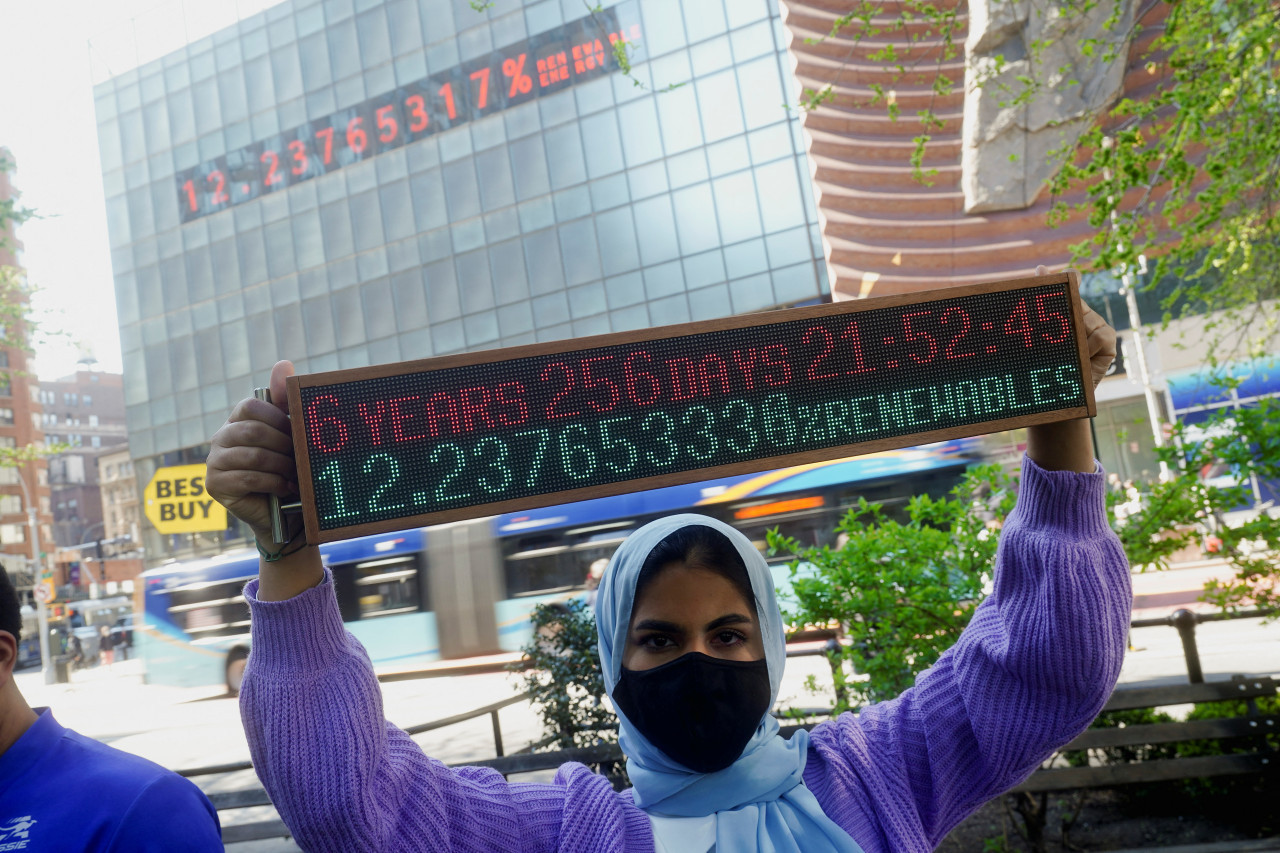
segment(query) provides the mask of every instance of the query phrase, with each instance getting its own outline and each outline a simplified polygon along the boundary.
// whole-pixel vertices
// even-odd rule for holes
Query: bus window
[[[331,566],[340,608],[345,621],[350,621],[430,609],[428,585],[423,580],[416,555],[406,555]]]
[[[732,509],[732,524],[746,535],[772,562],[788,559],[795,555],[779,553],[768,554],[766,532],[776,528],[781,535],[794,539],[805,547],[818,547],[834,544],[835,530],[841,512],[820,494],[774,498],[738,505]]]
[[[612,532],[608,534],[599,534],[586,541],[575,544],[571,549],[573,561],[578,571],[579,583],[584,583],[592,564],[600,559],[609,560],[631,531],[627,530],[622,532]]]
[[[227,581],[195,583],[173,589],[168,591],[169,600],[167,610],[173,623],[187,632],[194,640],[247,634],[249,630],[249,609],[242,592],[243,587],[249,577]]]
[[[586,568],[580,570],[569,547],[560,533],[540,536],[524,537],[504,544],[504,550],[509,550],[504,559],[504,572],[506,587],[506,598],[518,598],[523,596],[561,592],[581,587],[586,579]]]

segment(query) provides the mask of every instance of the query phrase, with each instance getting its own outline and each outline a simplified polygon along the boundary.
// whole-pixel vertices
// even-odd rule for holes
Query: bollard
[[[1189,683],[1203,683],[1204,679],[1199,658],[1195,633],[1197,621],[1196,614],[1186,609],[1178,609],[1168,617],[1168,623],[1178,630],[1183,645],[1184,655],[1187,666]]]

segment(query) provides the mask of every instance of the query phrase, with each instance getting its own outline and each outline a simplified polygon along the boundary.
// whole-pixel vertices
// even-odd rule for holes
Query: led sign
[[[629,46],[640,41],[641,31],[633,2],[612,7],[370,99],[362,103],[180,172],[176,178],[182,223],[187,222],[319,176],[445,130],[619,69],[614,45]]]
[[[1075,273],[819,306],[290,378],[288,388],[308,539],[314,542],[597,497],[1095,414]]]

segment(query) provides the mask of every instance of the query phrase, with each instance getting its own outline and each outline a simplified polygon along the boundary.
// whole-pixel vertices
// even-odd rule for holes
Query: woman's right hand
[[[253,398],[242,400],[235,406],[226,422],[213,436],[207,463],[206,487],[209,494],[237,518],[249,526],[264,547],[272,548],[269,495],[288,501],[298,496],[298,480],[284,379],[295,373],[290,361],[280,361],[272,368],[270,380],[271,403]]]
[[[225,424],[213,437],[207,464],[206,488],[210,495],[253,530],[264,558],[260,563],[260,582],[257,594],[258,601],[280,601],[291,598],[320,583],[324,576],[319,549],[313,545],[290,543],[285,550],[272,541],[269,495],[289,501],[298,495],[298,477],[289,418],[285,379],[294,373],[292,362],[280,361],[272,368],[269,386],[273,403],[251,398],[237,404]],[[277,553],[281,556],[267,560],[264,552]]]

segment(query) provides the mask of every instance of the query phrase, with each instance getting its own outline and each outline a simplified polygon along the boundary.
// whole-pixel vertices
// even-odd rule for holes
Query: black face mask
[[[647,739],[671,759],[695,772],[712,773],[728,767],[740,756],[769,707],[771,692],[766,661],[728,661],[693,651],[658,667],[637,671],[624,668],[612,694],[614,703]]]

